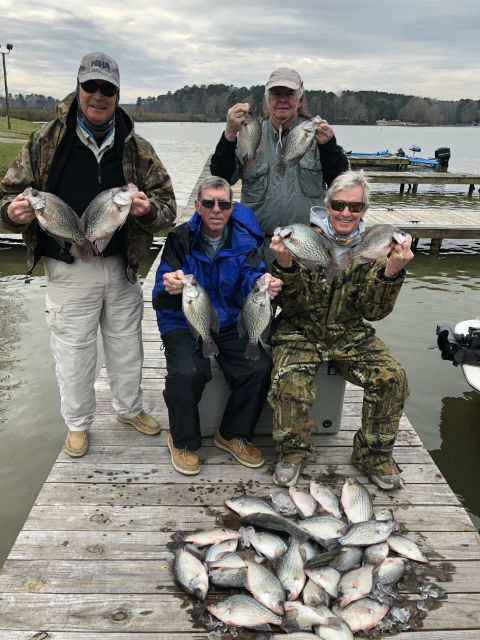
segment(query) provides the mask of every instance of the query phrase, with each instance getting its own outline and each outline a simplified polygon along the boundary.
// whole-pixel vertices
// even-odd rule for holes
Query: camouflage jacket
[[[140,191],[144,191],[155,209],[155,214],[147,214],[143,223],[140,217],[128,216],[128,237],[126,261],[127,265],[127,277],[134,282],[140,261],[147,254],[152,241],[153,233],[170,224],[175,220],[176,210],[175,198],[170,178],[165,168],[149,142],[135,133],[132,121],[126,110],[119,108],[129,126],[130,131],[124,142],[122,163],[125,180],[136,184]],[[5,227],[22,233],[28,251],[27,264],[29,274],[34,266],[34,255],[38,240],[38,225],[36,220],[28,225],[16,225],[8,221],[6,210],[13,198],[29,186],[44,191],[56,150],[66,132],[68,114],[71,108],[76,108],[75,93],[71,93],[58,105],[56,119],[40,127],[32,133],[0,184],[0,211],[2,221]]]
[[[343,338],[346,332],[360,333],[366,337],[374,334],[374,328],[363,320],[381,320],[392,311],[405,277],[404,269],[397,278],[391,281],[383,279],[383,272],[387,258],[382,258],[373,262],[359,265],[351,265],[329,284],[325,278],[323,269],[316,273],[311,273],[308,269],[294,261],[292,270],[283,270],[275,261],[272,266],[272,275],[283,280],[284,286],[277,299],[282,310],[281,319],[275,337],[276,342],[281,341],[283,336],[303,338],[315,343],[319,342],[329,347],[337,340]]]

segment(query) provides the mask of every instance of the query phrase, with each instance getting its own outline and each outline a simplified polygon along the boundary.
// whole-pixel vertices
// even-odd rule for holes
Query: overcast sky
[[[0,7],[0,45],[4,52],[6,43],[13,43],[13,50],[6,60],[9,93],[38,93],[62,98],[74,88],[80,59],[86,52],[103,50],[118,61],[121,75],[121,102],[134,102],[137,97],[156,96],[169,90],[174,91],[186,85],[217,83],[248,86],[265,83],[271,71],[278,66],[293,66],[302,75],[306,88],[338,92],[344,90],[375,90],[442,99],[480,98],[480,0],[474,0],[271,0],[128,0],[84,0],[77,2],[50,0],[2,0]],[[0,95],[4,93],[2,77]]]

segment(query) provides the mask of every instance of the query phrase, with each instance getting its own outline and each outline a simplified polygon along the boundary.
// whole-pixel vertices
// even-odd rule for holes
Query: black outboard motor
[[[450,148],[442,147],[435,150],[435,158],[439,164],[440,167],[444,168],[448,167],[449,160],[451,156],[450,152]]]
[[[467,364],[467,365],[480,366],[480,328],[469,327],[468,334],[455,334],[449,326],[437,326],[436,332],[437,336],[437,343],[440,350],[442,359],[451,360],[455,366]]]

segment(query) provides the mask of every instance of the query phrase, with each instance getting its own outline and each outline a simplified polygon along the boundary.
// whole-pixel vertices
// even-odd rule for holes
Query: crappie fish
[[[289,486],[289,494],[303,518],[307,518],[311,516],[315,513],[316,506],[316,502],[314,498],[309,494],[302,490],[301,490],[294,486]]]
[[[289,131],[283,151],[280,157],[280,162],[276,165],[276,170],[283,178],[287,166],[291,166],[297,163],[305,154],[311,145],[315,137],[318,123],[322,121],[321,117],[317,115],[313,118],[299,124]]]
[[[366,565],[350,571],[342,575],[338,584],[338,589],[337,596],[339,600],[339,606],[343,607],[352,602],[360,599],[369,594],[373,586],[373,565]]]
[[[191,542],[199,546],[204,546],[212,544],[217,544],[226,540],[235,539],[239,539],[242,537],[239,532],[224,528],[206,531],[201,531],[184,536],[183,541],[186,542]]]
[[[176,579],[185,590],[193,595],[198,599],[202,601],[206,598],[208,590],[208,577],[206,569],[202,562],[195,556],[186,550],[181,548],[176,554],[173,566],[173,572]]]
[[[335,604],[332,608],[333,613],[344,620],[348,625],[353,633],[363,630],[367,630],[375,626],[389,611],[389,606],[378,602],[369,598],[364,598],[349,604],[342,608]]]
[[[420,562],[427,563],[428,559],[423,554],[417,544],[413,541],[403,536],[397,535],[390,535],[386,541],[390,548],[401,556]]]
[[[359,522],[351,525],[344,536],[340,537],[337,541],[342,545],[368,546],[386,541],[397,525],[391,521],[380,521],[374,520],[372,521]]]
[[[315,607],[323,606],[328,607],[330,604],[330,597],[328,593],[320,586],[315,583],[310,577],[308,579],[304,587],[302,595],[304,604],[308,606]]]
[[[311,629],[312,626],[321,624],[327,621],[332,614],[325,605],[314,608],[297,601],[292,602],[285,602],[285,618],[282,626],[286,629],[300,629]]]
[[[359,264],[367,263],[388,255],[393,245],[412,240],[411,236],[393,225],[385,224],[379,224],[371,227],[362,233],[362,238],[361,242],[342,254],[339,259],[340,267],[344,268],[353,262]]]
[[[339,538],[346,532],[347,526],[344,521],[329,515],[321,515],[312,517],[299,522],[298,526],[305,531],[315,540],[321,544],[325,541]]]
[[[328,566],[326,567],[317,567],[304,570],[307,576],[326,591],[331,596],[335,598],[337,597],[337,593],[338,585],[341,575],[339,571]]]
[[[244,524],[276,531],[281,531],[291,535],[295,533],[296,536],[306,539],[311,536],[307,532],[303,530],[292,520],[278,514],[262,513],[252,513],[240,518],[240,522]]]
[[[277,559],[284,554],[288,547],[288,544],[283,539],[276,535],[268,532],[255,532],[253,533],[249,533],[249,539],[251,544],[259,554],[260,553],[266,557],[271,561]]]
[[[238,539],[230,539],[219,543],[211,545],[208,549],[205,555],[205,562],[212,562],[218,559],[227,553],[235,551],[237,547],[238,543]]]
[[[363,560],[363,565],[370,564],[376,566],[380,565],[387,557],[389,552],[389,547],[386,541],[378,544],[371,545],[365,548]]]
[[[290,225],[282,227],[278,227],[274,230],[274,234],[281,237],[284,245],[297,260],[312,272],[317,272],[321,266],[325,268],[325,277],[330,284],[337,273],[336,263],[329,248],[327,239],[317,233],[313,227],[300,223],[294,223]]]
[[[209,568],[213,569],[217,568],[222,569],[241,569],[247,567],[247,562],[238,553],[234,552],[228,552],[212,561],[208,562]]]
[[[323,510],[335,517],[341,519],[342,515],[339,507],[339,503],[338,499],[328,486],[313,480],[310,483],[310,493]]]
[[[252,170],[256,163],[256,155],[257,151],[261,151],[263,147],[263,139],[262,128],[260,122],[252,110],[250,110],[241,126],[237,136],[237,142],[243,153],[243,154],[247,156],[247,171]]]
[[[219,330],[219,321],[215,310],[212,305],[207,293],[196,280],[192,274],[186,274],[182,279],[184,285],[182,295],[182,309],[190,329],[193,335],[197,340],[199,336],[203,339],[202,352],[205,358],[218,355],[219,351],[210,333],[211,329],[217,333]]]
[[[283,616],[285,612],[283,604],[286,599],[286,595],[285,590],[282,584],[275,574],[265,566],[249,561],[247,564],[247,573],[245,583],[245,587],[253,596],[258,601],[267,607],[275,613]]]
[[[282,622],[282,618],[260,603],[250,596],[244,595],[233,595],[221,601],[212,604],[206,607],[209,612],[223,622],[231,626],[236,626],[266,630],[270,629],[269,623],[278,625]]]
[[[39,191],[31,187],[27,187],[23,192],[24,197],[28,200],[35,213],[36,218],[39,224],[47,233],[53,237],[61,247],[65,247],[65,240],[73,244],[69,252],[75,257],[80,257],[83,261],[88,261],[93,254],[92,248],[90,243],[87,239],[81,225],[79,218],[72,208],[65,202],[57,196],[51,193]]]
[[[84,230],[86,238],[92,243],[98,253],[103,251],[111,239],[115,231],[123,225],[130,211],[132,199],[138,192],[138,188],[133,183],[129,183],[121,187],[117,187],[106,190],[97,195],[90,203],[81,218],[81,225]]]
[[[372,499],[368,490],[359,483],[356,479],[347,477],[342,488],[341,499],[341,503],[345,513],[350,522],[355,523],[371,520],[374,516]]]
[[[239,497],[229,498],[224,501],[227,506],[241,516],[248,515],[254,513],[269,513],[277,516],[277,514],[274,508],[264,500],[260,498],[252,496],[237,496]]]
[[[300,553],[299,546],[299,542],[297,538],[293,537],[287,550],[278,560],[275,568],[277,576],[284,587],[289,601],[296,600],[303,588],[306,578],[303,568],[303,560]]]
[[[320,638],[324,640],[354,640],[354,636],[348,625],[342,619],[335,617],[331,617],[324,623],[315,627],[317,633]]]
[[[385,584],[395,583],[399,581],[405,571],[406,563],[406,559],[399,557],[391,557],[384,560],[376,570],[378,583]]]
[[[352,546],[354,547],[342,547],[337,556],[330,562],[330,566],[341,572],[345,572],[360,566],[362,560],[363,552],[362,548]]]
[[[248,334],[249,342],[245,350],[245,358],[252,360],[258,360],[260,356],[260,350],[258,344],[260,338],[266,339],[268,335],[268,329],[271,321],[272,311],[268,290],[270,282],[261,277],[257,281],[245,300],[238,318],[238,331],[240,338]]]
[[[245,568],[237,569],[222,569],[217,569],[209,570],[209,579],[212,584],[223,587],[232,588],[237,588],[244,587],[247,571]]]

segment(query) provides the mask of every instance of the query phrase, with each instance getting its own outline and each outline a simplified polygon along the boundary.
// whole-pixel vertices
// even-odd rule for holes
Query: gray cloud
[[[103,50],[117,59],[121,73],[121,101],[135,101],[138,96],[153,96],[188,85],[220,82],[240,86],[264,83],[272,69],[284,63],[299,69],[307,88],[333,91],[366,89],[410,94],[442,99],[479,98],[480,61],[477,54],[480,6],[476,0],[453,3],[445,0],[404,0],[400,3],[371,0],[362,3],[351,0],[247,0],[236,4],[223,0],[206,0],[200,5],[192,0],[154,3],[144,0],[129,3],[110,0],[85,0],[76,7],[60,7],[51,0],[42,0],[34,5],[24,0],[3,0],[0,43],[13,42],[14,48],[7,62],[9,88],[12,93],[40,93],[61,97],[73,89],[80,58],[88,51]]]

